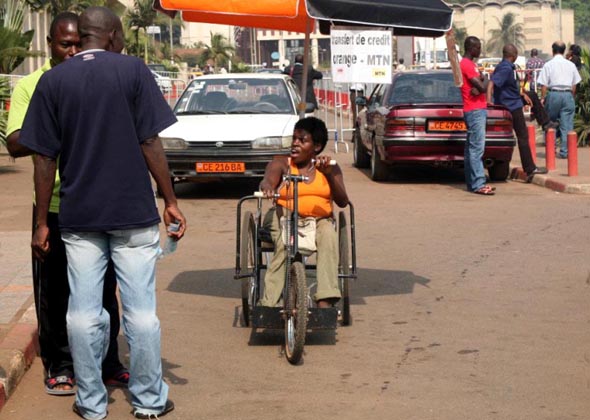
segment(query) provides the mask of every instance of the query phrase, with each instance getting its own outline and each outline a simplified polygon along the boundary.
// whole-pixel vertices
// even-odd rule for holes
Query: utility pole
[[[171,63],[174,63],[173,43],[173,20],[174,19],[170,18],[170,32],[169,30],[170,36],[170,59]]]
[[[558,2],[559,8],[559,39],[562,40],[563,40],[563,33],[562,29],[563,25],[562,24],[562,0],[559,0],[559,4]]]

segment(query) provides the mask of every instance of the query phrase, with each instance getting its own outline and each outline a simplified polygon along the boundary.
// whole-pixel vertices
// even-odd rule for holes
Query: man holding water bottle
[[[119,54],[125,45],[121,20],[111,10],[101,7],[89,7],[80,16],[78,26],[83,51],[41,77],[31,101],[19,142],[37,153],[34,159],[37,225],[32,240],[33,253],[42,260],[49,250],[47,214],[58,157],[61,180],[61,202],[59,222],[68,257],[68,274],[71,293],[67,315],[68,334],[78,386],[73,412],[86,419],[104,419],[107,415],[108,394],[101,379],[100,366],[108,347],[109,316],[102,307],[102,285],[109,257],[114,263],[123,309],[123,323],[130,350],[130,399],[136,419],[160,417],[175,409],[168,397],[168,386],[163,382],[160,349],[160,324],[156,312],[155,285],[155,265],[159,252],[159,217],[150,177],[151,172],[164,199],[163,219],[166,226],[176,221],[179,225],[178,230],[167,234],[178,241],[185,233],[186,221],[177,204],[168,173],[168,167],[158,133],[177,120],[164,99],[150,71],[140,59]]]

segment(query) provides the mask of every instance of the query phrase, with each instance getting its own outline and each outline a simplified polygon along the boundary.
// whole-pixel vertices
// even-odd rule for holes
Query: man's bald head
[[[94,48],[98,48],[119,53],[124,47],[122,23],[117,15],[109,9],[104,7],[89,7],[80,15],[78,23],[78,30],[80,37],[83,50]]]
[[[506,44],[503,48],[502,52],[503,54],[503,58],[508,59],[514,58],[515,60],[518,56],[518,51],[515,45],[513,44]]]
[[[559,54],[563,55],[565,51],[566,47],[565,43],[562,41],[557,41],[552,44],[552,49],[553,55]]]

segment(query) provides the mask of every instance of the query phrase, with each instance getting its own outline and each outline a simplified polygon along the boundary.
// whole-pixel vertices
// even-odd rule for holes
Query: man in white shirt
[[[576,86],[581,80],[579,73],[575,65],[564,57],[566,47],[564,41],[557,41],[552,44],[553,58],[544,65],[536,82],[542,86],[541,93],[541,99],[549,116],[552,121],[559,121],[560,128],[558,133],[561,139],[560,142],[559,158],[567,158],[567,133],[573,129],[573,122],[575,110],[575,103],[574,99]]]

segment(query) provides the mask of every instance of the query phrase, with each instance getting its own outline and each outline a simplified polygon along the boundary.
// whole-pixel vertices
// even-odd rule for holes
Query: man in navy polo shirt
[[[158,133],[175,122],[176,118],[165,101],[150,71],[140,59],[119,54],[124,45],[122,23],[113,12],[103,7],[90,7],[81,14],[78,25],[82,52],[42,76],[31,100],[19,142],[38,154],[34,158],[37,225],[32,240],[32,248],[37,258],[43,259],[48,251],[47,214],[58,156],[61,179],[61,197],[59,224],[67,251],[70,295],[67,317],[68,335],[78,386],[73,412],[86,419],[101,419],[107,416],[108,393],[101,379],[101,363],[108,349],[109,318],[102,306],[103,279],[109,258],[114,262],[123,308],[123,323],[130,350],[130,372],[129,389],[136,419],[166,415],[175,406],[168,398],[168,386],[163,382],[160,349],[160,324],[156,315],[155,292],[155,265],[159,252],[159,217],[150,178],[150,172],[163,196],[165,205],[163,216],[166,226],[176,220],[181,224],[178,232],[167,234],[178,240],[185,234],[186,221],[177,204],[168,173],[168,167]]]
[[[515,69],[515,62],[518,56],[517,48],[512,44],[506,44],[503,49],[503,59],[494,70],[487,92],[488,103],[492,103],[492,91],[493,93],[493,103],[506,106],[512,115],[513,128],[517,137],[519,153],[523,169],[527,175],[527,182],[531,182],[535,174],[546,174],[548,169],[536,166],[530,150],[529,139],[523,108],[523,97],[521,96],[519,83]]]

